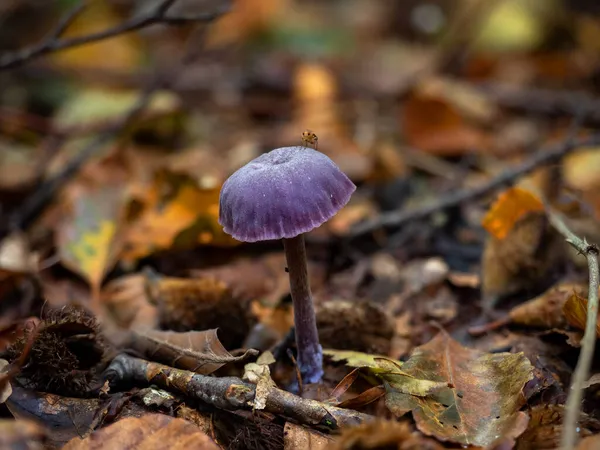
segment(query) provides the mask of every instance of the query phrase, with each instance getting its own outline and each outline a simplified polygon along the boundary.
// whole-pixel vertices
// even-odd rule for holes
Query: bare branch
[[[120,24],[108,29],[84,36],[61,39],[59,38],[84,9],[86,4],[80,4],[66,14],[53,32],[49,36],[39,43],[15,52],[6,54],[0,57],[0,70],[16,67],[25,64],[31,60],[47,54],[99,41],[135,31],[155,24],[178,25],[193,23],[208,22],[213,20],[228,11],[230,6],[228,2],[215,11],[182,17],[168,16],[168,11],[177,0],[163,0],[154,10],[146,14],[131,18]]]
[[[600,145],[600,133],[587,138],[578,140],[568,140],[559,144],[555,144],[541,149],[521,164],[511,169],[507,170],[483,185],[473,188],[456,191],[447,196],[443,197],[438,201],[417,209],[392,211],[380,215],[373,219],[357,225],[351,232],[349,238],[355,238],[370,233],[380,228],[393,227],[399,227],[409,222],[424,219],[440,211],[445,210],[487,195],[504,186],[512,184],[519,178],[542,166],[554,163],[571,152],[581,148]]]
[[[593,357],[596,340],[596,328],[598,312],[598,294],[600,278],[598,259],[599,249],[595,244],[591,244],[575,235],[567,226],[559,214],[548,209],[548,218],[557,231],[563,235],[567,242],[573,246],[580,253],[586,257],[588,263],[589,277],[589,287],[586,324],[581,346],[581,350],[574,374],[568,399],[566,405],[566,412],[564,420],[561,446],[562,450],[570,450],[574,448],[579,436],[577,429],[577,423],[579,418],[584,385],[588,378]]]
[[[111,363],[105,373],[106,378],[111,382],[130,380],[145,384],[153,384],[167,390],[174,389],[189,397],[200,400],[218,408],[229,410],[253,410],[256,393],[256,386],[235,377],[218,377],[206,376],[133,357],[120,353]],[[372,416],[349,409],[340,408],[314,400],[302,398],[272,386],[266,395],[266,404],[265,411],[293,419],[302,424],[331,430],[346,426],[355,425],[375,419]]]

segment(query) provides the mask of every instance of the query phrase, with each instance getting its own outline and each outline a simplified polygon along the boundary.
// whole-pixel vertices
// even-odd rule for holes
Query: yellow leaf
[[[117,227],[124,204],[125,195],[122,186],[117,185],[110,187],[93,188],[89,187],[77,191],[68,209],[58,230],[58,244],[62,262],[72,270],[83,276],[90,284],[94,290],[98,289],[107,271],[111,269],[115,262],[118,251],[117,232]]]
[[[563,313],[568,323],[572,326],[581,330],[585,330],[585,325],[586,325],[588,310],[587,312],[588,304],[588,300],[585,298],[580,296],[576,293],[573,293],[566,302],[563,307]],[[600,324],[597,319],[596,332],[597,336],[600,337]]]
[[[129,72],[136,68],[141,61],[140,40],[135,34],[131,33],[58,52],[51,56],[53,62],[61,66],[76,69],[101,69]],[[64,38],[78,37],[109,29],[119,24],[123,20],[116,15],[110,5],[105,1],[94,1],[86,9],[65,32]]]
[[[492,235],[498,239],[504,239],[508,234],[517,222],[530,213],[536,211],[543,211],[544,207],[541,201],[530,192],[521,188],[511,188],[501,194],[485,216],[482,222],[483,227]]]
[[[143,200],[145,206],[141,214],[130,226],[127,233],[123,258],[127,260],[134,260],[148,255],[154,252],[171,248],[189,248],[199,244],[208,244],[218,246],[231,246],[240,244],[222,231],[222,227],[218,223],[220,187],[208,189],[201,189],[187,178],[179,179],[165,175],[159,175]],[[169,198],[165,198],[164,192],[176,190]]]

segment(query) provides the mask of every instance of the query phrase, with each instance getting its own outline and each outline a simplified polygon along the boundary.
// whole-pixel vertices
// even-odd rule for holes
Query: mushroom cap
[[[286,238],[291,238],[316,228],[334,216],[349,200],[356,187],[331,159],[325,155],[311,148],[297,146],[279,148],[264,154],[251,161],[231,175],[223,185],[220,194],[219,222],[227,233],[238,240],[248,242]]]

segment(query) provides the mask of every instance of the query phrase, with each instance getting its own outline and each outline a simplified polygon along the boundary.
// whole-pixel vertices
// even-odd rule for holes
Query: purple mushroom
[[[221,190],[219,220],[225,231],[237,240],[248,242],[283,239],[290,280],[291,292],[294,308],[298,365],[305,384],[319,382],[323,374],[322,363],[322,349],[319,342],[312,297],[308,277],[305,247],[303,234],[321,225],[335,215],[349,200],[356,187],[342,171],[325,155],[311,148],[297,146],[280,148],[259,156],[235,172],[224,184]]]

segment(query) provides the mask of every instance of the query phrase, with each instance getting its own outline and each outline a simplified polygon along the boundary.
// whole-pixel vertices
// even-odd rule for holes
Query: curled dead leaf
[[[258,353],[254,350],[249,350],[238,356],[232,356],[223,346],[218,338],[216,328],[212,330],[179,332],[154,330],[132,332],[129,339],[128,346],[151,360],[170,365],[177,368],[188,370],[204,375],[210,374],[217,370],[225,364],[242,361]]]
[[[576,293],[572,293],[564,305],[563,310],[564,316],[569,324],[574,327],[581,330],[585,330],[585,326],[588,314],[588,301],[586,298],[582,297]],[[600,336],[600,318],[598,318],[596,325],[596,333],[599,338]]]

